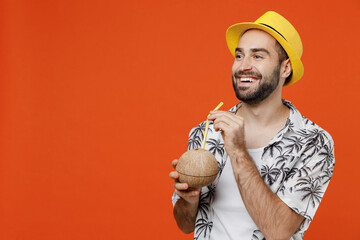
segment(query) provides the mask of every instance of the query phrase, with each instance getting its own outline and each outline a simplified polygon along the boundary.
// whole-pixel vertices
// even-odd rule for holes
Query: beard
[[[280,73],[280,65],[275,68],[271,75],[263,77],[260,73],[254,72],[245,72],[239,71],[232,75],[233,87],[237,98],[241,101],[251,105],[260,103],[270,95],[277,87],[279,83]],[[236,79],[239,75],[244,76],[248,75],[249,76],[255,76],[260,79],[259,85],[254,91],[246,93],[247,87],[239,87],[237,79]]]

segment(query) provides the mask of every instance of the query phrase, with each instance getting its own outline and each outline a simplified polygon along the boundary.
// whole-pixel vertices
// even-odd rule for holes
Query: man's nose
[[[249,57],[244,57],[240,63],[239,68],[240,71],[245,71],[250,70],[252,69],[252,65],[251,60]]]

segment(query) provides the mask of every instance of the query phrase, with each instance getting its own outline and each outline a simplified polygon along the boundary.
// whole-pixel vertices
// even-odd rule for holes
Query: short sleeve
[[[316,153],[310,158],[303,156],[290,172],[277,193],[278,197],[297,213],[305,217],[305,220],[301,226],[298,233],[305,232],[313,218],[325,193],[333,173],[335,161],[334,154],[334,143],[330,136],[328,142],[321,146]]]

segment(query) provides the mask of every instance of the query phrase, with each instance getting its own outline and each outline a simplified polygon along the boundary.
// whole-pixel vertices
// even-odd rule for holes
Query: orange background
[[[221,101],[225,103],[222,109],[228,109],[237,103],[230,79],[232,59],[225,42],[225,29],[236,22],[253,21],[268,10],[278,11],[292,22],[302,37],[304,48],[303,61],[306,73],[301,81],[284,89],[284,98],[291,100],[304,116],[308,117],[331,133],[335,141],[336,166],[333,178],[305,239],[359,239],[359,163],[358,156],[359,122],[359,20],[360,2],[356,0],[324,1],[260,0],[256,1],[212,0],[137,0],[131,1],[101,0],[42,0],[1,0],[0,5],[0,213],[0,239],[173,239],[192,239],[191,235],[182,234],[173,220],[171,198],[173,187],[168,175],[171,170],[171,160],[180,156],[186,149],[189,130],[207,117],[207,113]]]

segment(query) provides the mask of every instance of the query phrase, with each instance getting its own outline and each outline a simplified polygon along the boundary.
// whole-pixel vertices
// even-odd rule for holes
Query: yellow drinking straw
[[[209,120],[207,120],[206,123],[204,134],[202,143],[202,147],[204,150],[206,141],[207,137],[207,134],[208,130]],[[215,107],[214,111],[218,110],[223,104],[223,102],[221,102]],[[210,116],[210,115],[211,114],[207,115]]]

